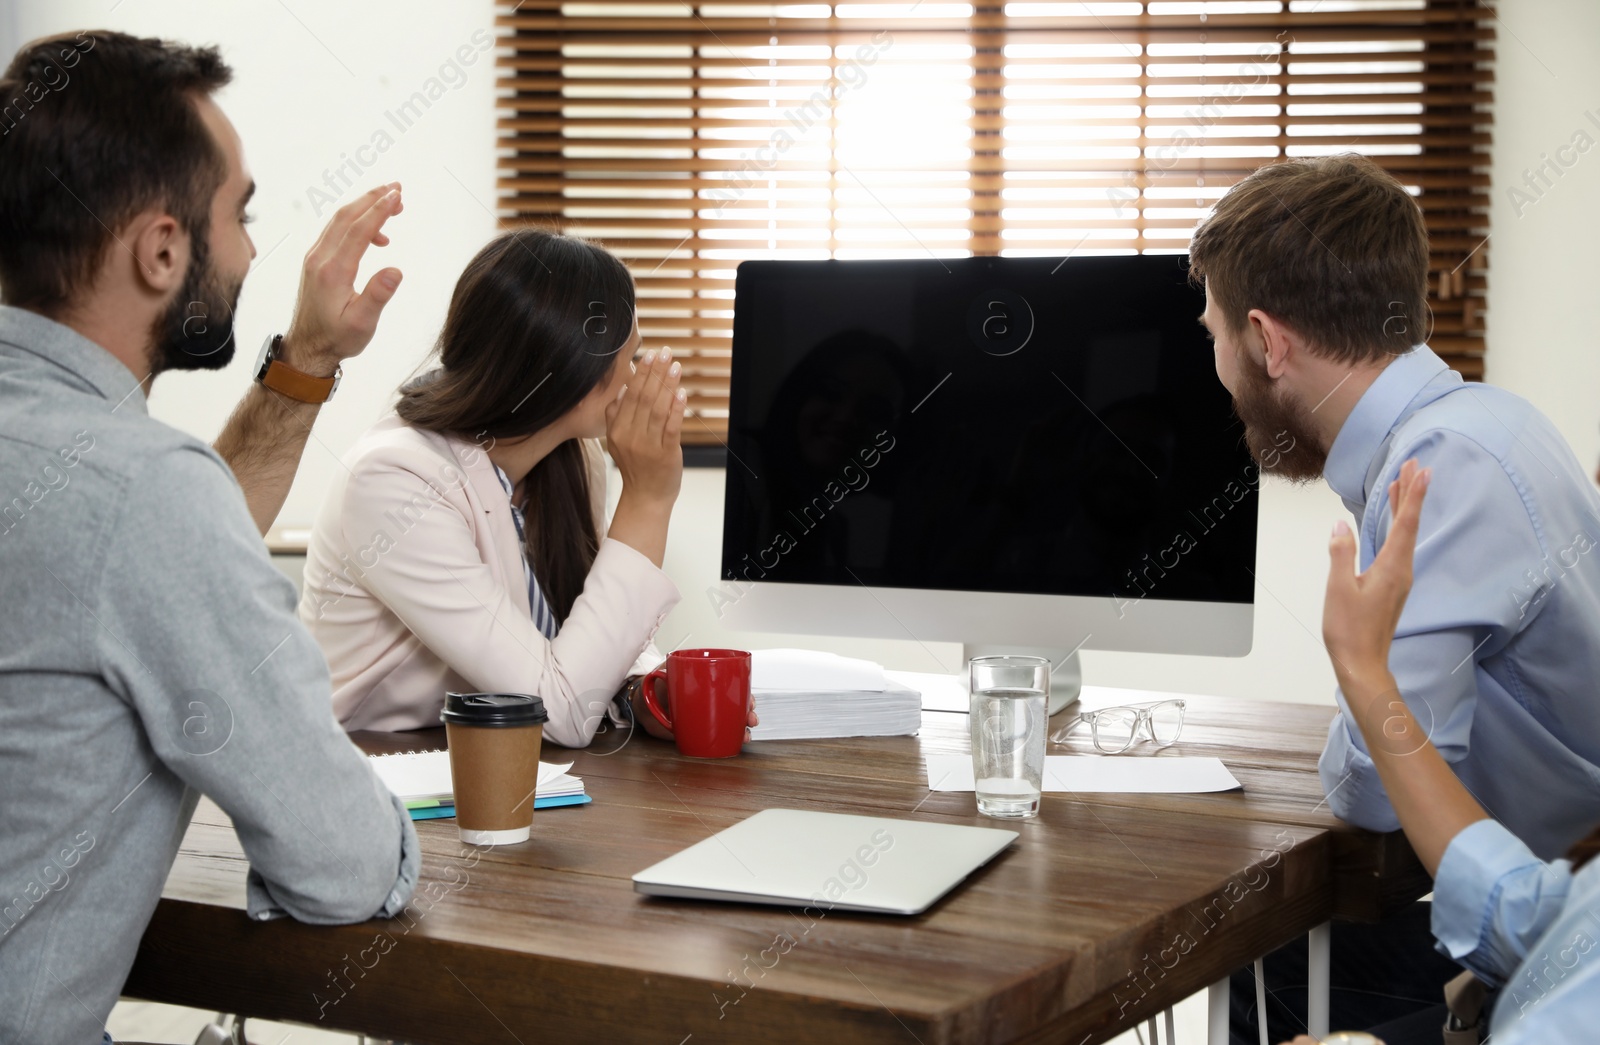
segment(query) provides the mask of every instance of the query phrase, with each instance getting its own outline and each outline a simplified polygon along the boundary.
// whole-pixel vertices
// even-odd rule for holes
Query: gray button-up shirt
[[[229,813],[251,866],[245,901],[253,919],[286,914],[314,924],[352,922],[396,913],[411,895],[420,862],[415,835],[402,804],[387,791],[333,719],[325,658],[296,616],[294,587],[273,567],[229,468],[208,445],[149,417],[143,390],[119,360],[70,329],[31,312],[0,306],[0,1042],[97,1044],[201,793]]]

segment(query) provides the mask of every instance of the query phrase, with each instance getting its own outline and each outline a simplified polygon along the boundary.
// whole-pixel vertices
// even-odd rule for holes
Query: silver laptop
[[[905,914],[919,914],[1019,837],[1014,831],[966,826],[785,809],[767,809],[632,876],[636,891],[647,895],[800,906],[809,908]]]

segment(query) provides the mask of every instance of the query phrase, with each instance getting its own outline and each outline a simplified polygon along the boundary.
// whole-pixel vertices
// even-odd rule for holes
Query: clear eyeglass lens
[[[1156,743],[1162,745],[1169,745],[1176,742],[1181,732],[1184,718],[1184,707],[1179,701],[1168,701],[1150,708],[1150,721],[1153,738]]]
[[[1095,719],[1095,739],[1097,746],[1109,751],[1121,751],[1131,744],[1138,719],[1138,711],[1131,709],[1115,708],[1104,710],[1098,713]]]

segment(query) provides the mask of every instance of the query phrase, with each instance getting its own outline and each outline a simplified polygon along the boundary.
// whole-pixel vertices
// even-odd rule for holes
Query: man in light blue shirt
[[[1360,563],[1370,563],[1389,532],[1388,486],[1409,457],[1432,469],[1436,481],[1421,515],[1414,588],[1398,626],[1389,662],[1410,708],[1442,755],[1486,809],[1542,857],[1556,857],[1600,819],[1600,707],[1600,497],[1553,425],[1526,402],[1503,390],[1463,382],[1426,344],[1430,252],[1421,212],[1406,188],[1366,158],[1348,155],[1289,161],[1262,168],[1228,192],[1193,237],[1190,266],[1208,293],[1203,321],[1216,343],[1216,366],[1264,471],[1302,483],[1325,477],[1359,521]],[[1436,1003],[1454,967],[1433,954],[1425,909],[1370,930],[1335,925],[1333,1018],[1344,1029],[1372,1027]],[[1400,826],[1342,691],[1320,767],[1329,808],[1351,823],[1386,832]],[[1303,946],[1268,961],[1268,987],[1281,999],[1303,989],[1304,974],[1283,964],[1290,957],[1303,964]],[[1235,981],[1235,1041],[1255,1041],[1252,982],[1247,974]],[[1396,990],[1386,958],[1411,977]],[[1365,982],[1375,971],[1386,984]]]
[[[1600,864],[1592,861],[1600,847],[1600,828],[1585,835],[1566,860],[1543,861],[1503,825],[1495,821],[1460,781],[1401,696],[1404,688],[1391,668],[1393,646],[1407,602],[1421,513],[1434,474],[1407,460],[1397,482],[1381,487],[1393,503],[1383,548],[1357,571],[1357,540],[1341,520],[1329,544],[1331,565],[1321,628],[1339,685],[1349,704],[1351,725],[1365,738],[1371,765],[1394,797],[1393,810],[1422,863],[1436,880],[1432,925],[1438,948],[1501,991],[1487,1021],[1468,1003],[1452,1007],[1464,1040],[1480,1040],[1472,1021],[1489,1024],[1497,1043],[1592,1042],[1600,1012]],[[1437,1044],[1444,1017],[1442,1005],[1415,1021],[1419,1038]],[[1379,1031],[1389,1041],[1399,1040],[1387,1026]],[[1293,1045],[1311,1045],[1312,1039],[1301,1035]]]
[[[1359,521],[1360,562],[1367,566],[1387,535],[1391,511],[1385,491],[1404,461],[1414,457],[1436,475],[1423,513],[1412,590],[1395,637],[1389,663],[1409,706],[1463,783],[1486,809],[1546,860],[1561,855],[1600,818],[1600,494],[1554,426],[1526,401],[1495,387],[1466,383],[1424,345],[1390,362],[1357,403],[1328,452],[1325,477]],[[1341,818],[1372,830],[1395,831],[1398,822],[1340,691],[1341,714],[1333,721],[1319,768],[1330,807]]]

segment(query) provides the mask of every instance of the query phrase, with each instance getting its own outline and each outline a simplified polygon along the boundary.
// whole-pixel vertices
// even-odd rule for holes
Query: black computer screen
[[[1188,283],[1183,255],[1071,259],[994,257],[868,261],[746,261],[737,270],[722,565],[724,579],[1248,603],[1252,600],[1258,497],[1256,473],[1200,324],[1204,293]]]

